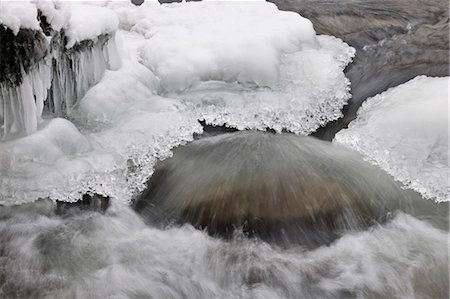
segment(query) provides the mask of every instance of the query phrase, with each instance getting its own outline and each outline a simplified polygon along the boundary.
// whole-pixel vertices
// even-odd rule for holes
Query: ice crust
[[[224,125],[241,129],[248,128],[264,130],[270,128],[279,131],[284,129],[300,134],[307,135],[326,123],[342,116],[341,110],[350,96],[349,82],[342,72],[354,55],[354,49],[336,38],[325,36],[316,37],[311,22],[295,13],[279,11],[275,5],[262,1],[220,1],[216,2],[197,2],[167,5],[144,4],[138,11],[129,5],[113,3],[109,6],[119,14],[120,27],[125,30],[120,33],[130,45],[130,51],[161,80],[162,94],[179,99],[194,108],[200,118],[213,125]]]
[[[410,81],[367,100],[359,110],[357,119],[350,124],[349,128],[338,133],[333,141],[353,148],[365,155],[370,162],[378,165],[407,187],[420,192],[424,197],[441,201],[446,201],[450,200],[448,146],[448,105],[449,77],[437,78],[420,76]]]
[[[74,202],[85,193],[98,193],[111,196],[127,203],[136,192],[143,190],[157,160],[169,157],[173,148],[193,139],[193,134],[203,132],[198,119],[214,125],[223,125],[240,128],[287,130],[300,134],[308,134],[327,122],[341,116],[341,109],[349,97],[349,83],[342,71],[354,55],[354,50],[340,40],[329,36],[316,36],[310,22],[294,13],[278,11],[273,4],[259,1],[183,3],[167,5],[147,2],[138,8],[127,2],[96,3],[95,7],[118,15],[120,31],[110,32],[117,23],[100,21],[106,16],[90,14],[91,21],[100,23],[109,30],[95,31],[98,26],[92,25],[95,36],[109,32],[113,37],[104,49],[94,47],[91,51],[73,52],[72,63],[58,61],[56,70],[58,81],[52,95],[53,115],[45,115],[44,120],[36,122],[36,131],[27,137],[0,142],[0,205],[30,201],[43,197]],[[114,34],[122,62],[121,67],[109,65],[117,55]],[[69,27],[75,13],[82,14],[72,6]],[[48,118],[62,115],[69,120]],[[76,41],[76,34],[69,32]]]

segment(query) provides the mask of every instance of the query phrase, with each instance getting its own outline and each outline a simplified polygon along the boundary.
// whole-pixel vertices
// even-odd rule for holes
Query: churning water
[[[51,201],[44,200],[19,206],[3,207],[0,212],[0,297],[7,298],[447,298],[448,294],[447,204],[439,204],[421,199],[417,194],[400,189],[389,176],[365,162],[356,154],[329,143],[295,135],[245,132],[237,132],[198,140],[175,151],[174,157],[159,164],[152,179],[159,182],[136,202],[144,202],[143,219],[129,207],[114,201],[105,213],[72,210],[62,215],[55,215],[56,205]],[[222,238],[223,226],[240,228]],[[199,227],[210,225],[213,230],[200,230],[182,221],[188,221]],[[283,242],[273,236],[285,231]],[[150,208],[149,199],[158,204]],[[175,219],[169,223],[161,219]]]
[[[189,225],[163,229],[147,226],[129,207],[113,203],[105,214],[91,212],[62,217],[54,215],[55,205],[48,200],[30,204],[2,209],[0,227],[0,297],[5,298],[448,298],[448,257],[447,244],[448,232],[437,228],[426,222],[398,211],[386,224],[376,224],[364,231],[349,233],[328,246],[322,246],[309,250],[301,246],[294,245],[284,248],[238,235],[228,240],[215,239]]]

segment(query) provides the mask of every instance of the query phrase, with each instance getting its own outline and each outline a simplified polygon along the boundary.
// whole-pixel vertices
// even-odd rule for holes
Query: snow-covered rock
[[[338,133],[333,141],[355,149],[365,155],[369,161],[379,165],[407,187],[417,191],[427,198],[432,198],[438,201],[448,201],[450,197],[449,177],[448,142],[449,127],[448,118],[449,77],[437,78],[420,76],[404,84],[389,90],[367,100],[359,110],[357,119],[350,124],[349,128]]]
[[[156,95],[159,83],[155,76],[145,67],[134,61],[124,61],[123,66],[116,71],[108,70],[98,84],[89,90],[81,101],[73,107],[69,115],[72,122],[59,118],[42,121],[35,132],[26,137],[0,142],[0,204],[14,204],[49,197],[53,199],[67,201],[76,201],[86,193],[94,193],[111,196],[125,202],[130,200],[134,192],[142,190],[147,179],[152,173],[157,159],[163,159],[171,155],[171,148],[193,139],[193,133],[200,133],[202,129],[195,116],[186,111],[186,107],[178,101]],[[78,130],[73,123],[78,125]]]
[[[342,71],[354,55],[354,50],[339,39],[325,36],[317,37],[310,21],[293,12],[279,11],[275,5],[262,1],[250,1],[242,2],[226,1],[210,2],[206,1],[163,5],[147,2],[139,7],[114,2],[108,7],[118,12],[121,28],[125,30],[118,33],[133,54],[160,79],[162,94],[177,98],[196,108],[199,118],[210,124],[244,128],[264,129],[268,127],[280,131],[284,129],[301,134],[309,134],[320,126],[341,116],[341,110],[350,96],[349,83]]]

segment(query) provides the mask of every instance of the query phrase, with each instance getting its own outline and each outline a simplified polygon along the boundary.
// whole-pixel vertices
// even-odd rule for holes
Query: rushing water
[[[175,126],[181,102],[172,107],[176,113],[161,113],[171,100],[158,94],[156,77],[141,64],[129,62],[127,71],[105,74],[101,88],[91,93],[88,104],[99,107],[91,113],[117,114],[111,122],[118,125],[91,145],[69,120],[53,120],[55,142],[47,143],[38,139],[18,147],[23,151],[5,149],[14,158],[2,157],[4,180],[18,180],[22,183],[8,194],[14,203],[29,202],[21,205],[0,206],[0,298],[96,299],[147,298],[418,298],[449,299],[449,204],[425,200],[418,193],[404,189],[381,169],[369,164],[357,153],[326,141],[286,133],[240,132],[224,127],[207,130],[194,141],[173,150],[173,157],[159,162],[144,191],[136,196],[132,205],[124,204],[128,198],[98,196],[111,185],[119,189],[134,182],[144,185],[146,176],[122,176],[120,181],[112,173],[100,171],[104,180],[91,185],[81,166],[105,162],[87,150],[98,147],[108,152],[112,144],[121,153],[125,151],[126,143],[137,136],[144,141],[134,148],[137,153],[150,151],[149,158],[125,160],[130,174],[141,166],[149,176],[156,159],[170,157],[170,148],[192,138],[192,133],[201,131],[195,117],[188,120],[198,126],[185,131]],[[420,74],[448,75],[448,14],[446,1],[398,0],[381,1],[275,0],[279,8],[299,12],[312,21],[317,32],[340,37],[356,49],[356,59],[345,71],[352,84],[352,99],[344,111],[345,116],[314,134],[323,139],[329,139],[355,117],[357,109],[366,98]],[[87,188],[91,194],[84,194],[85,201],[98,200],[91,208],[44,199],[30,203],[31,198],[43,197],[40,187],[50,188],[53,179],[67,177],[60,167],[48,178],[39,168],[51,168],[56,162],[44,154],[51,151],[58,157],[69,151],[62,164],[73,166],[79,180],[69,182]],[[153,134],[166,124],[168,132],[187,136],[169,142]],[[252,105],[248,111],[235,106],[225,115],[240,123],[239,111],[252,120]],[[87,69],[100,65],[92,84],[100,79],[105,68],[98,59],[88,58]],[[203,102],[199,88],[187,92],[180,98]],[[310,83],[294,84],[295,92],[311,93],[307,86],[322,78],[313,78]],[[298,124],[309,119],[274,118],[273,122]],[[41,96],[29,94],[28,103],[42,102],[46,97],[45,87]],[[72,88],[90,78],[80,70]],[[143,18],[138,27],[151,31],[151,24]],[[87,161],[74,149],[85,145]],[[333,38],[321,37],[322,42],[337,43]],[[46,79],[36,72],[33,82]],[[346,80],[339,69],[340,78],[346,91]],[[222,102],[223,89],[218,91],[218,103]],[[231,100],[244,89],[233,90]],[[122,38],[138,36],[130,31]],[[317,69],[314,63],[304,74]],[[323,89],[313,96],[324,97]],[[159,103],[161,111],[150,110]],[[67,125],[75,134],[67,135]],[[333,87],[327,96],[335,96]],[[158,101],[148,101],[153,95]]]
[[[255,234],[267,240],[276,240],[283,243],[297,242],[305,245],[326,244],[345,232],[357,230],[389,218],[389,214],[401,210],[418,217],[429,219],[445,228],[447,224],[448,205],[425,201],[415,192],[404,190],[384,171],[365,162],[358,154],[331,143],[292,134],[279,134],[245,131],[201,139],[175,150],[173,157],[160,163],[150,180],[147,189],[135,202],[135,208],[151,223],[188,222],[199,228],[206,228],[211,234],[230,234],[236,226],[251,235]]]
[[[115,204],[104,214],[94,213],[74,213],[70,216],[60,217],[54,214],[55,205],[48,200],[35,203],[2,209],[0,227],[0,297],[5,298],[395,298],[448,298],[448,269],[447,232],[436,228],[428,223],[402,213],[396,213],[392,220],[382,225],[376,225],[365,231],[348,234],[329,246],[324,246],[311,250],[298,246],[279,248],[257,240],[250,240],[238,235],[227,241],[213,238],[189,225],[164,229],[158,229],[147,226],[129,207]]]
[[[200,139],[175,151],[174,157],[162,163],[154,176],[159,183],[154,186],[163,190],[162,195],[176,208],[159,210],[161,214],[146,213],[143,219],[129,207],[114,200],[105,213],[80,210],[75,206],[59,213],[55,203],[48,200],[0,209],[0,297],[7,298],[448,298],[448,204],[425,201],[416,193],[400,189],[388,175],[366,163],[355,153],[323,141],[287,134],[239,132]],[[216,200],[222,208],[217,217],[227,217],[236,223],[241,220],[235,214],[240,210],[222,206],[224,200],[233,201],[233,197],[211,197],[211,188],[232,190],[240,180],[251,183],[234,194],[244,201],[234,203],[250,214],[253,209],[261,220],[249,228],[264,227],[264,221],[273,217],[287,219],[288,214],[308,218],[311,214],[314,220],[283,223],[285,231],[294,225],[294,239],[291,231],[280,247],[274,235],[249,236],[248,231],[238,229],[226,238],[215,237],[188,224],[161,221],[191,201]],[[289,186],[302,194],[291,193],[280,198],[253,192],[267,185],[274,194]],[[301,233],[303,229],[312,233],[327,229],[334,234],[333,238],[306,239]],[[323,211],[331,222],[340,217],[342,226],[322,227]],[[160,171],[171,167],[173,171],[161,177]],[[361,226],[363,215],[373,222]],[[279,208],[285,201],[291,212]],[[223,183],[227,177],[233,181]],[[262,241],[259,236],[270,242]]]

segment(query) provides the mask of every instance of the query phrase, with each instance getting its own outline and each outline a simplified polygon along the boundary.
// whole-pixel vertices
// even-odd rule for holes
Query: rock
[[[109,202],[110,200],[109,196],[105,196],[95,193],[91,195],[87,194],[83,194],[82,200],[76,202],[72,202],[56,201],[57,204],[55,213],[59,215],[70,215],[76,213],[80,211],[93,211],[102,213],[106,211],[110,204]]]
[[[43,33],[40,31],[28,29],[20,29],[17,35],[14,35],[10,29],[4,26],[0,25],[0,84],[5,83],[10,86],[18,86],[22,81],[22,68],[25,73],[28,73],[29,69],[47,55],[48,51],[48,43]]]
[[[144,0],[131,0],[131,1],[134,5],[139,6],[143,4],[144,2]]]
[[[148,189],[135,200],[134,208],[147,222],[158,225],[181,224],[187,222],[198,228],[207,230],[210,234],[227,237],[232,236],[237,228],[250,236],[256,236],[268,241],[281,244],[293,242],[306,245],[328,244],[345,231],[362,229],[374,223],[386,220],[398,209],[414,214],[434,215],[439,206],[424,200],[414,192],[403,190],[383,171],[363,161],[358,154],[329,143],[309,137],[302,137],[290,134],[277,134],[246,131],[201,139],[175,150],[173,157],[160,163],[148,183]]]

